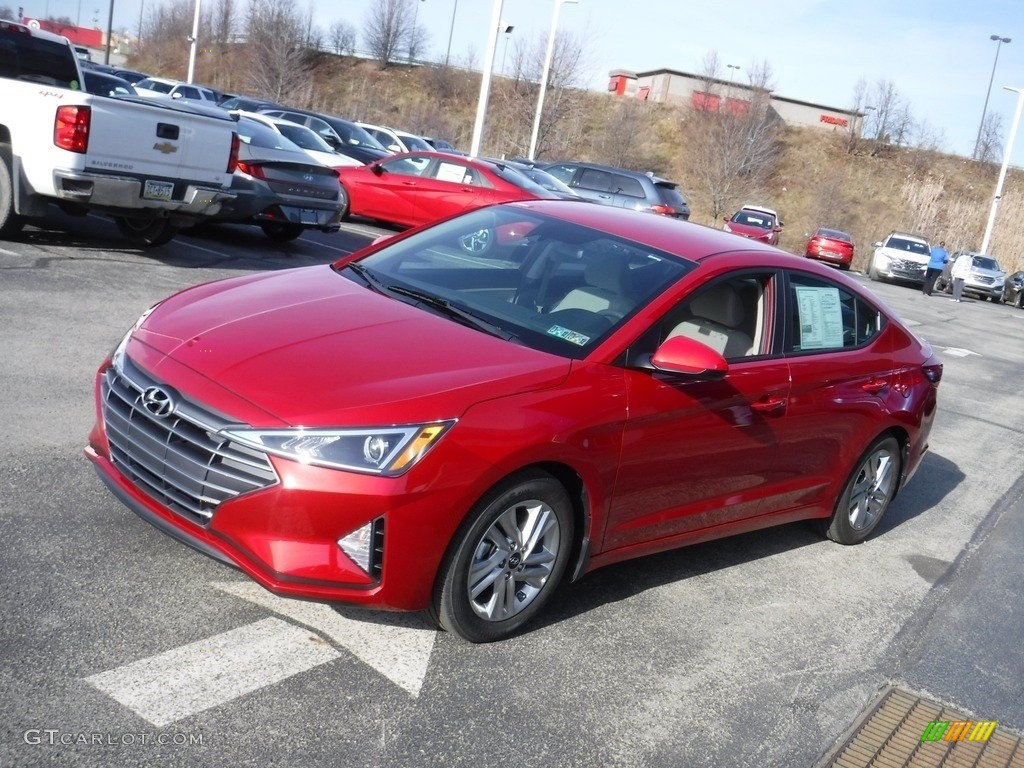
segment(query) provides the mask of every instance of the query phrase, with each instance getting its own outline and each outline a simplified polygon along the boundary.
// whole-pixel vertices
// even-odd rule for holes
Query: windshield
[[[282,120],[276,124],[277,130],[287,138],[303,149],[334,154],[334,150],[326,141],[312,130],[297,124]]]
[[[544,215],[521,205],[506,205],[476,210],[413,234],[355,262],[353,270],[340,263],[334,266],[344,277],[428,310],[432,307],[459,322],[454,313],[478,319],[473,326],[534,349],[580,360],[646,303],[696,266],[678,257],[606,233]]]
[[[569,196],[578,197],[577,193],[557,178],[543,170],[526,166],[516,168],[523,174],[545,189],[555,192],[560,193],[564,196]]]
[[[160,93],[169,94],[174,85],[147,78],[136,83],[136,88],[154,91]]]
[[[347,121],[339,120],[333,120],[330,124],[344,142],[353,146],[367,147],[383,151],[387,151],[383,144],[364,129],[356,124]]]
[[[303,152],[296,144],[280,133],[258,121],[247,117],[239,117],[237,131],[242,142],[251,146],[299,152]]]
[[[756,212],[742,210],[733,215],[731,221],[738,224],[766,229],[773,228],[773,218],[767,214]]]
[[[493,172],[498,176],[507,181],[539,198],[551,198],[556,197],[549,189],[539,184],[520,170],[511,166],[497,163],[492,166]]]
[[[926,256],[930,256],[930,248],[926,243],[922,242],[908,240],[896,237],[891,237],[886,243],[886,247]]]
[[[984,269],[995,271],[1000,271],[1000,268],[995,259],[987,256],[975,256],[973,260],[974,266]]]

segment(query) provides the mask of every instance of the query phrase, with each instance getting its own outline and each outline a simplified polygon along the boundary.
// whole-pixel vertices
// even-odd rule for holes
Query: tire
[[[513,476],[494,488],[474,506],[455,535],[439,571],[430,613],[443,629],[473,643],[496,641],[510,636],[530,621],[541,609],[556,589],[565,570],[574,539],[574,519],[571,501],[564,487],[550,475],[534,470]]]
[[[900,447],[896,439],[891,436],[885,436],[876,440],[859,459],[843,490],[832,515],[825,525],[825,535],[835,542],[846,545],[858,544],[864,541],[879,523],[897,493],[902,461]]]
[[[340,221],[345,221],[349,219],[351,208],[351,199],[347,188],[339,182],[341,192],[340,195],[341,208],[339,217]]]
[[[25,218],[15,213],[13,164],[10,146],[0,145],[0,239],[8,239],[18,234],[25,224]]]
[[[170,220],[166,218],[130,218],[118,216],[114,218],[116,225],[123,236],[135,243],[149,247],[155,247],[165,244],[174,238],[178,231],[177,227],[171,224]]]
[[[1015,301],[1014,306],[1019,309],[1024,309],[1024,291],[1021,291],[1017,296]]]
[[[493,244],[494,236],[494,230],[487,227],[476,232],[459,237],[459,244],[463,251],[472,255],[482,255],[489,251]]]
[[[264,222],[259,225],[265,235],[271,240],[277,242],[288,242],[296,239],[303,233],[305,228],[302,225],[289,223],[271,222]]]

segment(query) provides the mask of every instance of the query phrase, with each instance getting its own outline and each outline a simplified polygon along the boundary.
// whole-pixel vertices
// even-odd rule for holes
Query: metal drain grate
[[[848,739],[823,762],[819,764],[819,768],[966,768],[1024,768],[1024,744],[1019,736],[991,721],[977,721],[935,702],[897,688],[889,688],[852,730]],[[922,741],[927,729],[931,741]]]

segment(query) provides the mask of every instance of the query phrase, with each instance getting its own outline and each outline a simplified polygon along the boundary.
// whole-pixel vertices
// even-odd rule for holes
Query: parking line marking
[[[224,703],[335,659],[342,654],[310,631],[271,616],[260,621],[89,677],[85,680],[154,725],[160,727]]]
[[[328,637],[339,646],[343,647],[414,697],[418,697],[426,673],[437,632],[436,627],[417,614],[388,613],[385,620],[375,620],[375,614],[364,609],[351,609],[353,615],[364,617],[362,620],[345,616],[335,606],[276,596],[257,584],[244,582],[213,582],[214,587],[301,623]]]

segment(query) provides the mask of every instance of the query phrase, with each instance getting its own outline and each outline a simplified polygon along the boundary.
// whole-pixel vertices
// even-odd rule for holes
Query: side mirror
[[[883,247],[883,243],[880,241],[873,243],[873,247],[878,248]]]
[[[779,233],[783,230],[781,225],[776,225],[778,226],[773,227],[773,231],[777,233]]]
[[[377,163],[370,164],[370,169],[373,174],[377,176],[381,176],[385,171],[381,164]]]
[[[708,380],[721,379],[728,371],[728,364],[720,354],[710,347],[686,336],[675,336],[662,343],[651,358],[651,363],[656,370]]]

